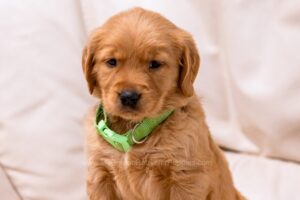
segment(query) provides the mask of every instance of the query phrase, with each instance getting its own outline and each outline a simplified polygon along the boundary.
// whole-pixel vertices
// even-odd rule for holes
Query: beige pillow
[[[0,195],[1,199],[14,200],[21,200],[21,198],[18,193],[17,189],[15,188],[14,187],[13,183],[11,182],[6,172],[0,163]]]
[[[0,54],[0,161],[24,200],[82,200],[86,199],[84,170],[85,172],[85,162],[83,150],[83,133],[81,121],[88,107],[89,97],[83,77],[81,66],[81,50],[86,37],[80,14],[80,4],[71,0],[39,1],[29,0],[25,1],[0,1],[0,40],[1,45]],[[4,197],[0,194],[0,200],[9,200]]]
[[[225,154],[229,163],[230,169],[236,186],[238,190],[250,200],[294,200],[299,199],[300,172],[300,165],[292,162],[286,162],[281,160],[275,159],[267,159],[263,157],[243,154],[239,153],[231,153],[227,152]]]

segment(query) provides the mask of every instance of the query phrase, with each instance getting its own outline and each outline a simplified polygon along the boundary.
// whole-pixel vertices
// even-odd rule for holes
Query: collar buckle
[[[100,120],[98,124],[96,126],[98,130],[98,133],[100,133],[104,139],[114,147],[120,151],[125,152],[126,152],[130,149],[131,149],[132,144],[131,146],[129,142],[128,143],[128,139],[125,135],[121,135],[117,134],[108,128],[104,120]]]

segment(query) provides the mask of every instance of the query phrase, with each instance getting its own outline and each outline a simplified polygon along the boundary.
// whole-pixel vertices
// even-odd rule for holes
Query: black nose
[[[122,91],[119,95],[120,100],[122,104],[122,105],[131,107],[135,107],[137,103],[140,98],[141,94],[137,93],[136,91],[130,90],[126,90]]]

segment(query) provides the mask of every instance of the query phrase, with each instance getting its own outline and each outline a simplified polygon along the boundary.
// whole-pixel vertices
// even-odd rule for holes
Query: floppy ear
[[[190,34],[184,32],[179,36],[181,37],[180,41],[182,49],[182,56],[180,62],[180,67],[181,67],[180,71],[179,84],[183,94],[188,97],[192,96],[194,92],[193,84],[198,72],[200,63],[200,59],[195,43],[192,38]]]
[[[94,53],[90,46],[88,45],[85,47],[84,47],[82,55],[82,65],[84,74],[88,84],[88,87],[90,94],[93,94],[94,88],[96,84],[96,79],[93,75],[92,73],[95,62],[94,61]]]

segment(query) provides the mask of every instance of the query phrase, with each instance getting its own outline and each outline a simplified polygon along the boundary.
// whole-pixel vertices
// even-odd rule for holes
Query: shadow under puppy
[[[235,188],[225,159],[217,145],[212,141],[201,105],[194,93],[193,84],[199,68],[200,60],[195,44],[190,34],[179,28],[159,14],[139,8],[134,8],[111,17],[107,22],[91,34],[83,51],[82,64],[90,93],[102,100],[99,108],[93,108],[87,118],[87,138],[86,148],[88,156],[88,166],[87,183],[89,199],[93,200],[108,199],[149,199],[153,200],[180,199],[213,199],[220,200],[243,199]]]

